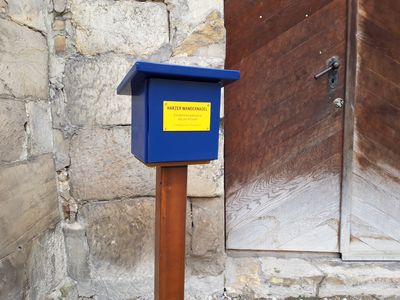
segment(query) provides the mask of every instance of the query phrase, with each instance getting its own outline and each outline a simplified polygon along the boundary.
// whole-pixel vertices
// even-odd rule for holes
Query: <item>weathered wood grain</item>
[[[242,188],[233,196],[230,212],[227,216],[227,246],[236,245],[241,245],[240,249],[249,249],[266,250],[264,249],[303,251],[327,251],[327,247],[333,251],[338,251],[338,237],[337,233],[339,206],[337,199],[340,193],[340,175],[320,172],[321,164],[311,169],[309,174],[289,180],[284,176],[271,178],[266,182],[264,177]],[[322,165],[334,167],[342,158],[336,154]],[[316,197],[320,201],[313,201]],[[290,173],[290,168],[285,170]]]
[[[293,0],[271,1],[256,1],[252,0],[234,1],[232,3],[228,0],[225,2],[228,7],[229,4],[230,8],[229,15],[225,15],[225,25],[233,29],[228,37],[240,36],[245,32],[238,26],[230,26],[234,23],[238,21],[238,18],[240,18],[241,27],[246,29],[247,34],[251,35],[252,32],[256,31],[260,24],[267,22],[269,19],[281,11],[289,5],[295,1]],[[236,42],[236,40],[232,38],[231,42]],[[254,19],[258,19],[257,23]]]
[[[227,247],[233,249],[280,250],[338,252],[338,231],[342,156],[343,112],[331,103],[335,97],[344,97],[345,75],[341,69],[338,87],[333,91],[328,91],[326,78],[316,81],[312,77],[325,66],[327,59],[336,54],[344,67],[346,50],[346,2],[339,1],[259,1],[250,8],[248,14],[239,14],[247,1],[230,0],[225,2],[225,15],[227,19],[227,68],[241,68],[242,79],[226,89],[225,120],[225,158]],[[243,32],[244,23],[248,29]]]
[[[400,2],[393,0],[358,0],[357,45],[356,92],[354,106],[354,134],[351,170],[351,187],[352,193],[344,200],[349,201],[349,211],[345,212],[350,220],[348,234],[342,238],[347,240],[348,245],[342,249],[344,259],[373,259],[384,260],[400,259],[400,49],[400,28],[397,23],[400,10]]]
[[[353,1],[347,1],[347,32],[346,63],[345,100],[344,125],[343,148],[342,192],[341,199],[340,237],[340,250],[343,254],[349,248],[350,238],[351,206],[352,188],[352,174],[354,135],[354,109],[356,78],[357,56],[357,43],[356,39],[357,25],[357,15],[358,11],[357,6],[357,0]]]
[[[156,172],[156,209],[155,232],[155,259],[154,286],[155,300],[184,299],[185,263],[185,232],[187,197],[187,166],[158,166]]]
[[[248,16],[253,19],[251,20],[253,25],[246,24],[249,30],[239,32],[239,35],[234,35],[236,30],[240,30],[231,27],[239,26],[242,29],[241,21],[242,15],[236,20],[236,24],[230,27],[232,31],[233,35],[228,34],[227,42],[230,47],[240,48],[240,51],[234,51],[227,57],[229,66],[235,64],[269,42],[273,42],[279,35],[300,23],[306,16],[309,17],[316,13],[326,5],[336,1],[330,0],[310,0],[306,1],[300,0],[295,1],[285,1],[288,5],[282,4],[278,6],[280,8],[270,11],[275,13],[269,17],[260,19],[260,18],[254,15]],[[229,16],[230,7],[234,7],[238,1],[230,1],[226,6],[227,16]],[[273,2],[282,2],[280,1],[269,1],[267,6],[274,6]],[[236,38],[240,35],[240,39]]]

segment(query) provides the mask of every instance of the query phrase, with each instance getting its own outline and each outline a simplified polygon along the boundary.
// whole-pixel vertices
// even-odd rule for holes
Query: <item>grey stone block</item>
[[[66,6],[66,0],[53,0],[53,6],[55,11],[59,13],[61,13],[65,10]]]
[[[213,257],[215,255],[221,255],[224,251],[224,202],[223,198],[192,198],[192,224],[193,229],[192,238],[192,255],[197,256]]]
[[[70,139],[63,134],[64,133],[59,130],[55,129],[53,131],[55,159],[55,164],[57,172],[58,171],[70,165],[69,148]]]
[[[119,82],[124,76],[134,61],[123,57],[108,55],[103,55],[95,58],[79,58],[70,60],[66,63],[65,72],[65,78],[64,82],[67,99],[66,113],[71,123],[78,126],[106,125],[127,124],[131,124],[131,113],[130,115],[131,100],[129,96],[116,96],[116,88]]]
[[[225,266],[224,235],[224,202],[223,198],[192,198],[192,225],[191,248],[191,255],[188,261],[191,274],[198,276],[217,276],[223,273]]]
[[[209,164],[197,165],[193,165],[189,166],[188,171],[188,196],[193,197],[215,197],[223,195],[224,189],[224,174],[223,155],[224,141],[223,136],[224,135],[220,134],[219,143],[219,149],[218,160],[211,161]]]
[[[222,17],[223,13],[223,1],[219,0],[205,0],[201,1],[195,0],[166,0],[170,14],[171,25],[170,28],[173,46],[177,47],[181,45],[195,29],[204,24],[208,16],[213,12],[218,12]]]
[[[65,256],[64,241],[60,226],[56,226],[47,230],[42,234],[33,239],[20,244],[16,250],[7,256],[0,260],[0,299],[5,300],[40,299],[49,299],[48,296],[52,294],[55,289],[64,282],[66,276],[65,271]],[[67,299],[69,300],[77,300],[76,299]]]
[[[89,250],[90,264],[96,274],[100,273],[107,274],[114,272],[121,273],[134,271],[144,261],[153,259],[154,253],[154,219],[155,213],[154,198],[139,198],[131,200],[89,203],[80,210],[79,219],[86,224],[86,233]]]
[[[47,5],[45,0],[26,0],[22,1],[18,0],[7,0],[8,6],[8,13],[11,18],[15,21],[26,25],[41,31],[45,32],[46,30],[45,20],[47,16]]]
[[[9,300],[21,300],[25,299],[27,288],[26,266],[26,262],[28,259],[31,246],[29,242],[27,245],[23,245],[23,248],[19,249],[6,257],[0,260],[0,272],[1,276],[0,285],[0,299]]]
[[[89,253],[87,242],[85,227],[81,224],[76,222],[76,223],[69,224],[67,223],[63,224],[63,230],[65,241],[66,252],[67,262],[67,272],[68,276],[79,283],[84,285],[90,282],[91,274],[90,274],[88,257]]]
[[[68,256],[72,261],[70,267],[75,266],[73,278],[77,278],[80,294],[88,297],[94,294],[100,299],[134,299],[152,295],[153,286],[154,225],[154,198],[137,198],[132,200],[99,202],[90,202],[83,206],[79,213],[78,221],[84,226],[78,228],[72,238],[73,231],[66,234],[67,241]],[[80,225],[71,224],[75,227]]]
[[[79,52],[85,55],[92,55],[111,51],[119,53],[124,53],[132,55],[149,55],[156,51],[168,42],[168,14],[165,4],[157,2],[121,1],[112,2],[104,0],[97,1],[75,0],[71,0],[72,21],[76,26],[76,46]]]
[[[30,150],[30,155],[38,155],[53,152],[53,142],[52,125],[50,107],[49,103],[44,101],[31,101],[26,104],[29,122]]]
[[[52,293],[54,289],[64,281],[66,277],[66,263],[64,237],[60,224],[57,227],[49,229],[36,239],[33,240],[31,252],[27,265],[27,270],[29,285],[28,295],[30,299],[46,299]]]
[[[26,159],[27,155],[27,135],[25,129],[25,124],[27,119],[24,102],[12,100],[0,99],[0,142],[0,162],[9,162]]]
[[[52,155],[43,155],[23,163],[10,164],[0,167],[0,209],[0,259],[19,248],[18,246],[38,235],[44,231],[50,226],[56,224],[60,219],[60,214],[57,196],[54,165]]]
[[[212,11],[206,18],[203,23],[194,29],[174,50],[173,55],[176,56],[192,56],[219,57],[223,59],[225,56],[225,30],[223,17],[221,15],[218,11]]]
[[[81,130],[77,135],[73,136],[71,143],[71,160],[70,175],[73,195],[76,199],[85,200],[100,200],[120,198],[127,198],[135,196],[155,195],[155,172],[154,168],[149,168],[145,166],[135,158],[133,156],[130,151],[130,127],[116,127],[109,129],[101,129],[97,128]]]
[[[0,19],[0,36],[2,36],[0,54],[0,95],[7,95],[19,98],[31,97],[47,99],[48,95],[48,52],[46,40],[41,34],[30,29],[24,26],[19,25],[9,20]]]

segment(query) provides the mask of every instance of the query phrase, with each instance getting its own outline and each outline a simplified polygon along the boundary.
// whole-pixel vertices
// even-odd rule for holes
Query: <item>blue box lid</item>
[[[164,64],[140,61],[137,61],[132,67],[118,86],[117,91],[117,95],[129,95],[139,93],[140,89],[139,87],[143,85],[144,80],[154,77],[154,78],[171,79],[205,82],[217,82],[221,84],[221,87],[240,79],[240,71],[236,70],[228,70],[198,67]]]

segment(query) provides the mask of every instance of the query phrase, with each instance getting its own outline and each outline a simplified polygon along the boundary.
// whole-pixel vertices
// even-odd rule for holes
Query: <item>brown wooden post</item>
[[[184,300],[185,258],[185,239],[186,217],[187,185],[187,165],[179,166],[157,166],[156,173],[156,213],[155,236],[155,300]]]

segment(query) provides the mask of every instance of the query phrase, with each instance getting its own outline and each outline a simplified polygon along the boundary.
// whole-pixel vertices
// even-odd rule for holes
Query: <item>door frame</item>
[[[340,211],[339,250],[343,257],[349,252],[351,228],[351,217],[352,181],[353,154],[354,132],[354,103],[356,91],[356,77],[357,55],[357,43],[356,39],[357,25],[357,14],[358,0],[347,0],[347,39],[346,62],[345,95],[344,123],[343,126],[344,130],[343,137],[343,148],[342,185]]]

